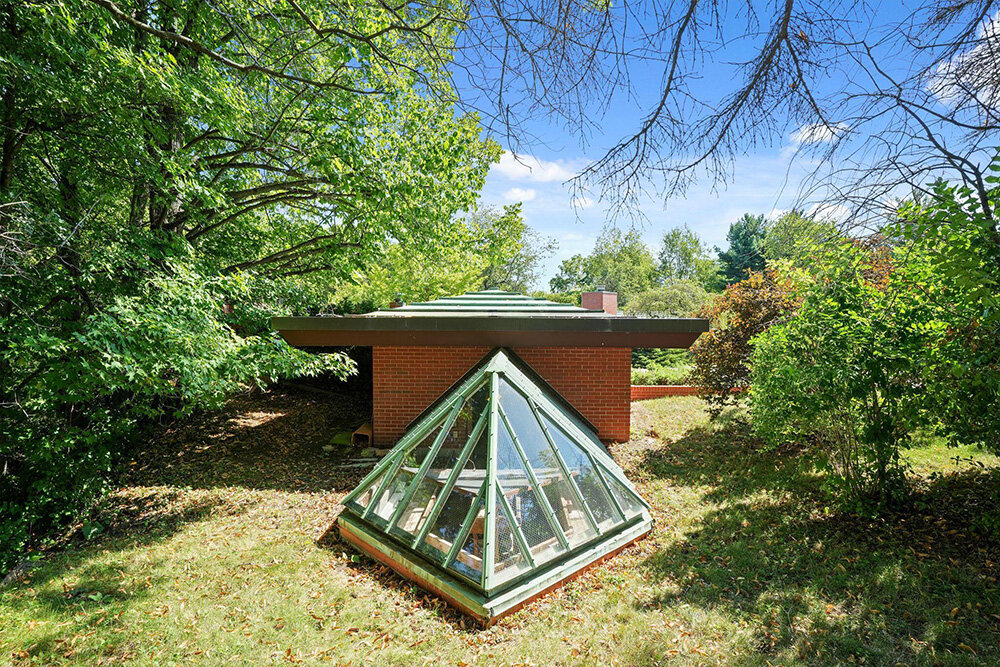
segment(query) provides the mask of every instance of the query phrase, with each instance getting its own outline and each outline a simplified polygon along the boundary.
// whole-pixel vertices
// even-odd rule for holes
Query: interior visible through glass
[[[611,501],[599,476],[599,472],[593,462],[581,446],[571,440],[560,427],[543,413],[541,418],[556,447],[559,451],[588,508],[601,529],[605,531],[623,520]]]
[[[488,401],[488,387],[483,384],[468,400],[464,401],[426,473],[418,482],[415,490],[406,508],[400,515],[396,525],[397,529],[411,535],[417,535],[425,522],[433,511],[434,505],[442,491],[453,469],[457,464],[466,445],[477,425],[483,418]],[[468,474],[465,479],[458,480],[464,484],[468,482]],[[480,478],[478,484],[483,483]]]
[[[535,491],[520,457],[506,428],[502,424],[498,427],[497,442],[497,480],[513,513],[513,519],[518,525],[531,551],[536,564],[550,560],[565,550],[556,535],[548,515],[548,509]]]
[[[416,447],[402,454],[402,459],[394,477],[392,478],[372,510],[373,514],[386,522],[391,518],[397,506],[402,500],[407,488],[414,478],[420,464],[429,453],[437,436],[441,430],[442,426],[438,425],[425,436]]]
[[[456,572],[478,583],[482,583],[484,553],[483,552],[486,519],[482,499],[477,502],[478,506],[472,517],[471,525],[463,546],[458,552],[450,567]]]
[[[589,520],[561,466],[561,461],[549,443],[527,399],[503,378],[500,382],[500,404],[538,482],[540,491],[544,493],[570,545],[575,546],[591,539],[597,534]]]
[[[499,584],[507,581],[530,568],[530,564],[523,552],[514,533],[515,528],[502,500],[503,490],[498,487],[496,504],[493,514],[496,519],[496,546],[494,554],[494,571],[495,583]]]

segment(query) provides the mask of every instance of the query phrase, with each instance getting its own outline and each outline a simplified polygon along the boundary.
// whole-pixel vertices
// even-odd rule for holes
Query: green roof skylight
[[[593,433],[565,408],[552,388],[524,368],[511,353],[498,348],[418,420],[396,446],[346,499],[340,525],[345,537],[403,573],[484,620],[490,620],[648,531],[652,525],[647,506]]]

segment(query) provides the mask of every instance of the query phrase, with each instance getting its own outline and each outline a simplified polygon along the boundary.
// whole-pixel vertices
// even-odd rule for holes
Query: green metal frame
[[[599,536],[602,532],[589,507],[585,501],[573,477],[560,452],[558,447],[553,440],[546,426],[539,416],[537,408],[535,404],[531,399],[527,399],[533,415],[557,461],[558,465],[569,485],[576,501],[579,504],[585,515],[589,524]]]
[[[504,426],[524,467],[530,483],[536,496],[542,504],[550,526],[558,540],[564,549],[568,550],[570,546],[567,538],[553,508],[536,476],[528,458],[513,429],[504,411],[500,407],[499,412]]]
[[[479,384],[474,382],[479,376],[473,376],[468,379],[449,400],[443,402],[402,437],[395,446],[358,485],[340,502],[346,506],[350,506],[353,502],[355,511],[361,510],[364,515],[366,508],[362,508],[355,503],[357,496],[364,492],[384,471],[421,442],[426,434],[439,424],[439,419],[457,403],[463,402],[470,395],[480,388]],[[373,499],[379,498],[383,489],[380,489]],[[382,479],[383,484],[387,479]]]
[[[390,528],[395,526],[403,512],[408,506],[413,495],[426,475],[428,470],[438,454],[466,400],[456,401],[453,408],[442,425],[442,429],[438,434],[429,452],[419,466],[412,480],[389,520]]]
[[[551,388],[526,375],[502,350],[495,351],[456,388],[406,433],[399,443],[345,499],[346,510],[369,528],[372,534],[385,534],[388,551],[409,552],[419,559],[423,559],[482,592],[488,600],[514,590],[532,589],[529,580],[544,573],[559,571],[580,559],[581,554],[600,554],[601,544],[618,544],[623,535],[646,531],[651,523],[648,504],[641,498],[596,437],[563,409],[559,401],[547,395]],[[573,547],[532,466],[515,427],[500,401],[500,376],[527,401],[532,415],[568,486],[574,502],[578,503],[594,536]],[[498,449],[500,429],[505,429],[546,520],[562,549],[555,557],[541,562],[535,557],[498,478]],[[426,477],[467,399],[485,386],[489,388],[488,400],[430,509],[414,536],[396,526]],[[424,544],[459,481],[485,430],[487,451],[485,475],[474,496],[446,555]],[[559,429],[559,435],[576,444],[590,463],[616,515],[612,525],[601,528],[556,441],[551,428]],[[373,513],[409,453],[437,427],[441,428],[387,522]],[[501,512],[510,525],[517,546],[528,565],[521,573],[503,581],[497,581],[496,560],[498,521]],[[484,516],[481,577],[478,582],[452,567],[472,530],[481,508]],[[641,511],[630,518],[608,480],[613,479]],[[357,505],[356,498],[374,484],[378,487],[368,507]]]
[[[480,418],[469,439],[465,445],[448,478],[437,498],[447,500],[452,492],[460,474],[471,455],[476,443],[487,423],[487,416],[485,412]],[[435,502],[435,505],[411,544],[411,548],[415,549],[424,540],[443,508],[444,502]]]

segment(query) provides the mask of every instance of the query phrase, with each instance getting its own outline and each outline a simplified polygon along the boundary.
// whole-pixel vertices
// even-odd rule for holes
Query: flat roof
[[[491,290],[358,315],[271,318],[272,326],[293,346],[311,348],[350,346],[442,346],[537,347],[541,346],[657,348],[688,348],[709,326],[709,320],[697,318],[653,318],[620,316],[532,297]]]

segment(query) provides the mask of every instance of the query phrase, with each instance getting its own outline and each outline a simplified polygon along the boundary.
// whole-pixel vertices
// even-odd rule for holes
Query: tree
[[[732,223],[726,237],[729,245],[726,251],[717,250],[723,276],[727,284],[732,284],[745,279],[749,271],[763,271],[765,265],[764,246],[766,235],[765,219],[763,215],[752,215],[748,213],[737,221]]]
[[[689,317],[703,306],[709,297],[708,293],[699,283],[689,280],[677,280],[661,286],[654,287],[634,295],[628,302],[624,309],[628,314],[649,317]]]
[[[913,307],[915,292],[908,293],[906,303],[891,290],[893,268],[886,249],[848,241],[825,251],[816,279],[806,288],[803,302],[794,316],[762,332],[756,339],[751,361],[751,416],[756,433],[774,445],[790,442],[808,448],[827,472],[826,482],[853,511],[873,511],[901,498],[906,486],[902,453],[919,421],[919,403],[914,361],[922,353],[919,332],[923,309]]]
[[[539,278],[542,261],[556,251],[555,239],[544,237],[526,225],[521,215],[521,203],[504,206],[502,213],[494,209],[487,209],[473,215],[468,223],[477,239],[478,255],[486,259],[486,265],[481,272],[481,287],[485,289],[498,289],[525,294],[535,286]]]
[[[751,364],[751,417],[758,434],[774,443],[790,441],[806,446],[827,469],[827,481],[853,509],[876,511],[906,492],[902,453],[918,430],[934,431],[953,445],[980,445],[998,452],[1000,398],[1000,256],[992,237],[998,233],[997,223],[979,207],[981,200],[973,187],[938,182],[928,205],[911,200],[901,205],[899,219],[888,230],[888,241],[845,239],[825,246],[814,265],[815,274],[804,291],[803,304],[796,314],[757,337]],[[997,201],[996,187],[987,192],[989,201]]]
[[[334,8],[310,1],[252,9],[244,3],[182,3],[166,0],[121,7],[109,0],[67,0],[55,3],[7,3],[0,11],[0,326],[0,571],[26,543],[78,510],[105,480],[110,465],[142,425],[216,405],[236,390],[292,374],[353,372],[351,361],[341,354],[311,355],[288,347],[268,326],[271,314],[310,313],[329,302],[332,286],[375,264],[398,243],[429,251],[453,233],[456,214],[472,207],[499,146],[481,138],[477,117],[456,112],[443,62],[436,57],[453,47],[457,28],[429,6],[402,11],[370,2]]]
[[[763,253],[767,261],[788,260],[798,267],[805,267],[813,263],[817,248],[837,240],[841,236],[834,223],[822,221],[793,210],[767,223],[765,238],[763,244]]]
[[[695,366],[691,374],[691,382],[699,387],[699,394],[709,405],[710,412],[716,416],[728,405],[739,402],[742,393],[750,386],[750,358],[753,353],[755,338],[795,310],[798,301],[797,292],[800,288],[801,276],[795,271],[771,269],[763,272],[751,272],[744,280],[728,285],[722,295],[704,305],[696,315],[711,320],[711,330],[700,336],[690,350]]]
[[[601,197],[619,213],[637,212],[650,181],[664,197],[680,196],[699,177],[723,183],[731,173],[732,161],[757,146],[785,140],[815,163],[813,187],[805,187],[801,198],[846,204],[852,225],[894,215],[900,184],[926,192],[929,180],[944,174],[971,184],[981,199],[986,171],[1000,124],[1000,74],[994,4],[986,0],[947,2],[923,0],[900,12],[897,7],[859,1],[841,5],[812,1],[727,5],[699,2],[539,3],[519,0],[499,3],[469,3],[467,44],[456,64],[467,79],[478,83],[469,98],[493,110],[490,124],[515,140],[521,136],[519,121],[545,114],[579,130],[582,137],[609,113],[621,114],[617,100],[649,99],[635,125],[578,176],[577,184]],[[650,80],[661,82],[654,95],[648,88]]]
[[[576,255],[562,262],[558,274],[549,282],[553,292],[591,291],[602,284],[607,290],[617,292],[623,306],[630,298],[656,284],[657,270],[652,254],[639,233],[635,229],[625,232],[610,226],[598,237],[593,251],[588,256]]]
[[[718,262],[710,257],[708,247],[704,245],[697,234],[684,225],[673,229],[664,234],[659,253],[659,271],[665,283],[681,280],[694,281],[700,284],[705,290],[714,291],[722,287]]]
[[[905,241],[897,252],[905,268],[899,277],[900,286],[892,292],[898,306],[923,307],[920,354],[916,357],[923,390],[921,396],[927,422],[952,445],[975,444],[1000,453],[1000,375],[1000,244],[996,241],[1000,228],[991,213],[981,208],[979,193],[967,184],[955,185],[940,181],[933,186],[934,195],[925,205],[912,201],[902,205],[899,220],[890,230]],[[989,202],[1000,202],[997,179],[991,178]]]

